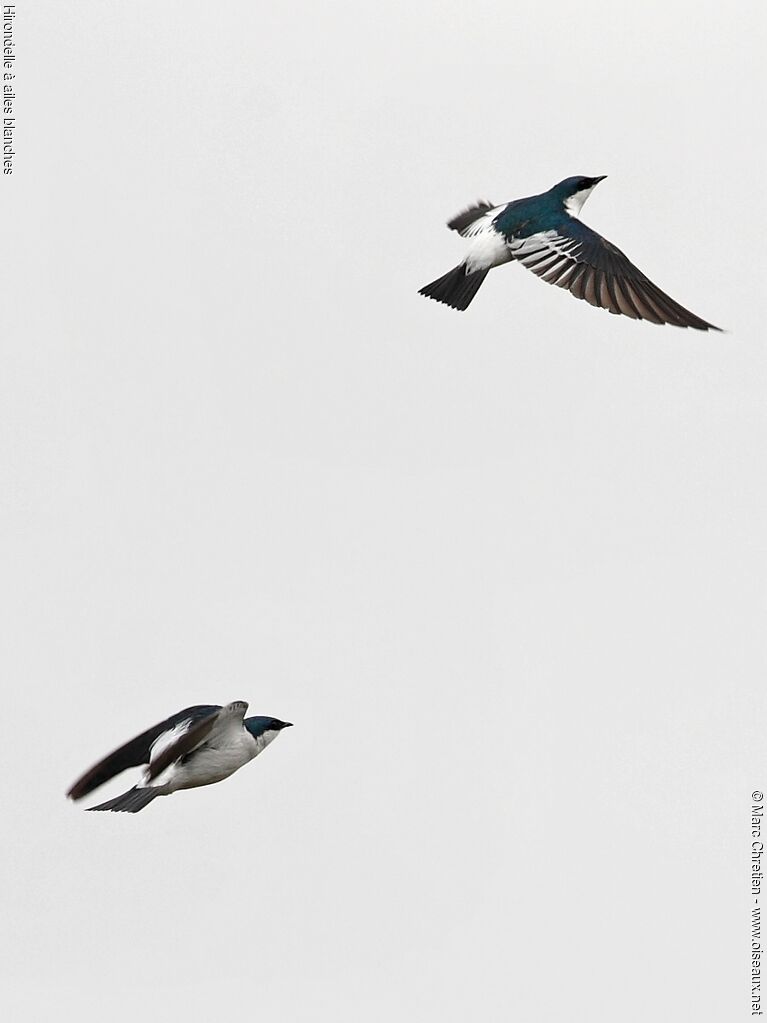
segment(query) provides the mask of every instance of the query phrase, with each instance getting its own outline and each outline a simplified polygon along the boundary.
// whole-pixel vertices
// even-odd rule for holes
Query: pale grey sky
[[[748,1016],[750,791],[764,787],[767,539],[767,356],[763,335],[763,4],[698,2],[497,4],[100,2],[38,3],[17,4],[17,152],[12,179],[3,178],[2,369],[0,376],[4,721],[0,998],[14,1023],[152,1019],[268,1018],[291,1021],[718,1021]],[[705,335],[608,316],[512,265],[494,271],[464,315],[419,298],[417,289],[458,263],[463,249],[444,221],[479,196],[501,203],[579,174],[606,175],[581,214],[678,301],[731,333]],[[84,814],[63,797],[74,777],[114,746],[184,705],[237,699],[297,725],[227,783],[159,801],[138,816]]]

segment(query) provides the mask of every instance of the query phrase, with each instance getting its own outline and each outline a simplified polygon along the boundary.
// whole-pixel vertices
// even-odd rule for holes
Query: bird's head
[[[555,185],[552,190],[562,202],[568,214],[572,216],[577,216],[586,200],[595,186],[607,176],[605,175],[595,177],[579,176],[570,177]]]
[[[255,716],[244,719],[244,725],[254,738],[268,737],[269,741],[275,737],[278,732],[287,727],[292,727],[292,723],[283,721],[269,716]]]

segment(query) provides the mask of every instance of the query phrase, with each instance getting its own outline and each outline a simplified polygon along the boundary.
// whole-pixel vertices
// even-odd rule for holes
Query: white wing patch
[[[512,256],[549,283],[557,283],[560,276],[577,262],[582,247],[579,241],[552,230],[538,233],[522,239],[513,239],[509,244]]]
[[[493,227],[493,219],[506,207],[498,206],[488,211],[481,217],[467,227],[462,234],[469,242],[469,247],[464,261],[467,273],[472,273],[492,268],[510,261],[512,257],[509,251],[507,239]]]
[[[192,724],[192,718],[187,718],[178,723],[174,726],[161,734],[151,746],[150,755],[150,765],[166,750],[173,745],[184,735],[189,731]]]
[[[505,207],[505,204],[488,209],[485,213],[478,217],[465,228],[461,232],[462,236],[469,238],[478,233],[484,232],[490,227],[492,227],[492,222],[495,218]]]
[[[249,704],[244,701],[235,701],[225,706],[218,712],[213,726],[193,748],[198,751],[197,756],[207,750],[207,755],[191,769],[180,767],[183,778],[201,775],[207,777],[206,770],[218,781],[256,755],[252,750],[252,745],[245,742],[246,733],[243,727],[243,720]],[[149,765],[145,777],[145,784],[157,786],[168,784],[178,787],[179,761],[171,762],[156,778],[149,780],[152,766],[162,754],[176,743],[193,727],[199,723],[187,718],[160,735],[151,748]],[[196,780],[193,785],[209,783]]]
[[[248,703],[243,701],[235,701],[223,707],[218,713],[212,728],[202,741],[206,744],[214,745],[223,734],[242,731],[244,716],[248,708]],[[191,718],[186,718],[160,735],[151,746],[149,766],[156,762],[160,755],[176,743],[196,724]]]
[[[162,786],[168,778],[172,776],[174,764],[171,764],[164,768],[160,775],[153,779],[151,773],[152,767],[163,753],[178,742],[190,729],[193,724],[192,718],[186,718],[161,734],[152,745],[150,751],[149,763],[144,771],[142,785],[149,787]]]

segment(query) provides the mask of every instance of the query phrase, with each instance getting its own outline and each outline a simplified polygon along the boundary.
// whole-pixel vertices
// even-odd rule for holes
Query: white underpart
[[[566,211],[570,216],[577,217],[581,210],[583,205],[595,186],[593,185],[588,188],[584,189],[565,199],[564,204]]]
[[[280,730],[268,730],[263,733],[259,737],[255,738],[251,736],[257,748],[256,756],[263,751],[279,734]]]
[[[176,762],[159,778],[153,784],[166,784],[168,792],[216,783],[228,777],[250,761],[261,751],[249,732],[242,727],[238,733],[227,737],[227,741],[212,746],[207,740],[183,762]]]
[[[490,210],[471,225],[463,232],[463,236],[467,238],[469,245],[464,261],[468,274],[492,268],[510,261],[512,257],[509,251],[507,241],[503,234],[497,231],[492,224],[493,220],[504,207],[500,206]]]
[[[243,727],[236,733],[227,735],[226,741],[211,745],[208,739],[183,763],[176,762],[160,777],[151,782],[149,786],[164,786],[168,793],[182,789],[202,786],[216,783],[225,779],[260,754],[279,733],[279,730],[268,730],[256,738]]]

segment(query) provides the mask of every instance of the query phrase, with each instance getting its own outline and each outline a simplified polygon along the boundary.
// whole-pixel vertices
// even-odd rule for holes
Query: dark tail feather
[[[465,264],[461,264],[440,278],[420,289],[419,294],[426,296],[458,310],[465,310],[471,302],[486,276],[489,270],[478,271],[470,274],[466,273]]]
[[[140,788],[135,787],[110,800],[98,805],[86,809],[90,811],[107,811],[137,813],[145,807],[157,796],[164,794],[161,787]]]

